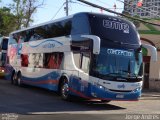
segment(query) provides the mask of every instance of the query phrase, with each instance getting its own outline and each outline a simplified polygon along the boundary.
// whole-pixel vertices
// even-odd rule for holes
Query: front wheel
[[[18,86],[22,86],[21,75],[21,73],[18,73],[17,78],[17,82]]]
[[[71,96],[69,94],[69,85],[67,81],[65,80],[64,80],[61,85],[60,91],[62,99],[65,100],[70,100]]]
[[[17,76],[15,72],[13,72],[12,75],[11,80],[11,84],[16,85],[17,85],[17,79],[16,81],[17,77]]]

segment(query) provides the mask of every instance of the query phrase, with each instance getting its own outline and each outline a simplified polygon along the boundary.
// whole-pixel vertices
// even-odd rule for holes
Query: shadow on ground
[[[127,109],[119,106],[113,105],[110,103],[103,103],[96,101],[88,101],[76,98],[71,102],[67,101],[63,101],[57,93],[43,89],[38,88],[30,86],[28,86],[20,87],[11,85],[9,81],[4,80],[0,80],[0,113],[8,113],[27,114],[32,114],[36,112],[53,112],[51,113],[58,112],[69,112],[88,111],[100,111],[113,110]]]

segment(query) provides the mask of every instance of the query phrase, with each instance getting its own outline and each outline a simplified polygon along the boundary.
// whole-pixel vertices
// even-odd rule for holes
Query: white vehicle
[[[72,95],[79,96],[88,99],[98,99],[103,101],[118,100],[137,100],[141,96],[143,72],[142,49],[141,51],[142,46],[149,48],[152,52],[152,61],[156,60],[156,50],[153,46],[143,45],[141,44],[139,36],[134,25],[128,21],[118,17],[92,13],[79,13],[57,20],[52,21],[35,26],[20,30],[11,33],[9,39],[8,54],[9,62],[8,67],[11,77],[10,77],[13,84],[27,84],[44,88],[55,91],[59,91],[63,99],[70,99]]]

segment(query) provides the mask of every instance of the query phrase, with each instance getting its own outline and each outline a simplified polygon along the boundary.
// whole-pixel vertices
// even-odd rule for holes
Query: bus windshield
[[[95,63],[93,69],[94,72],[100,74],[98,75],[107,76],[124,77],[137,77],[142,76],[142,53],[140,52],[131,51],[123,50],[108,48],[101,48],[101,52],[100,53],[96,58]]]

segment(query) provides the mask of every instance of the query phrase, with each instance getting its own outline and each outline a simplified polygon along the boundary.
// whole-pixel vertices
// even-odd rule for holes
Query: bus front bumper
[[[94,99],[106,100],[110,100],[125,101],[137,101],[141,96],[141,88],[138,88],[132,91],[128,92],[117,92],[108,90],[103,88],[99,88],[94,86],[92,86],[91,91],[91,97],[96,98]]]

